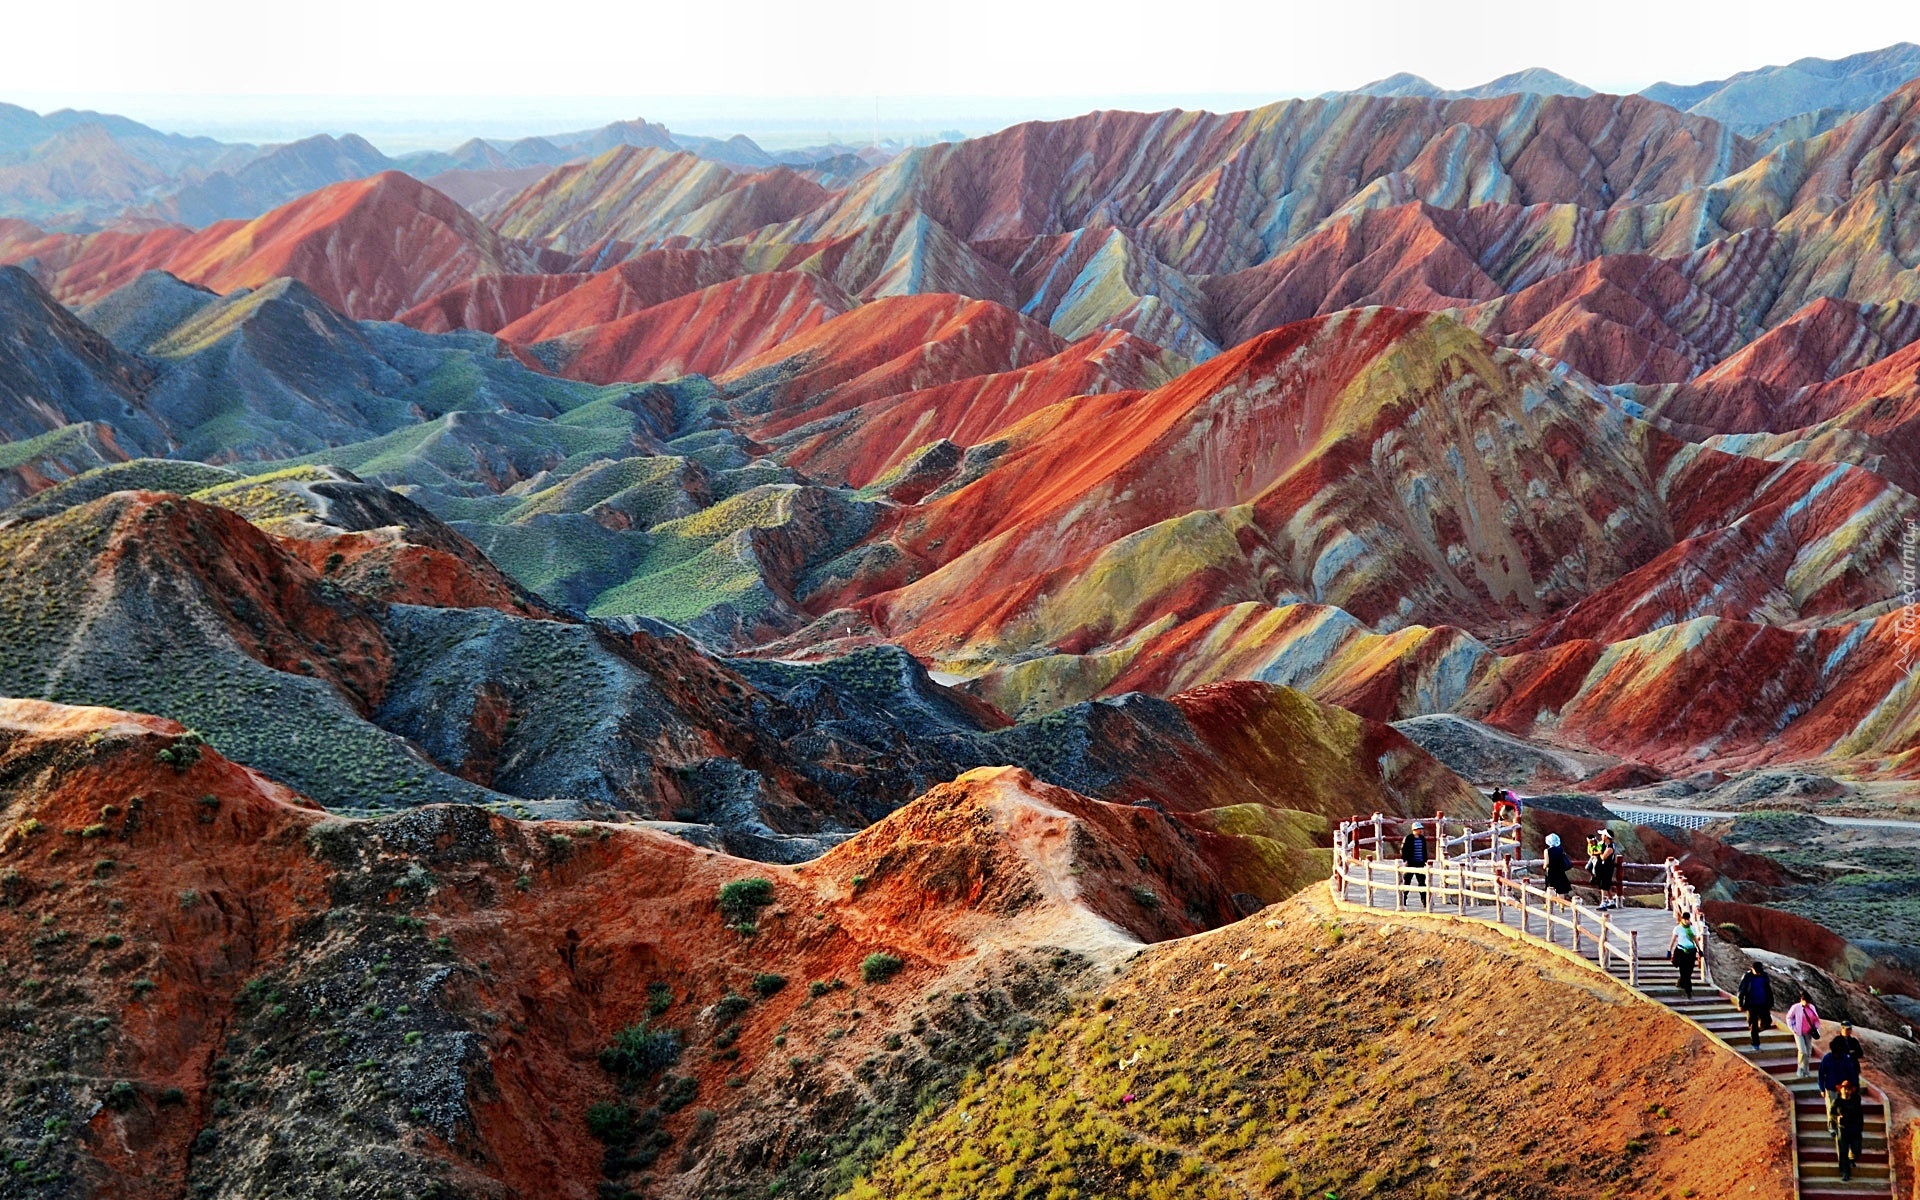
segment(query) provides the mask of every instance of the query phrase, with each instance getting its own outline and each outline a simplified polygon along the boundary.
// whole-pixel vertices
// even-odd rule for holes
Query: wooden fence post
[[[1629,948],[1630,952],[1629,965],[1629,980],[1630,986],[1637,988],[1638,930],[1629,930]]]

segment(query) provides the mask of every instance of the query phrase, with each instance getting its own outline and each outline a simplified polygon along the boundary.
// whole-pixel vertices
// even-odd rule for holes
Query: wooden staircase
[[[1813,1074],[1799,1080],[1794,1040],[1778,1015],[1775,1027],[1763,1032],[1758,1051],[1752,1047],[1746,1019],[1724,992],[1697,984],[1691,1001],[1679,992],[1676,969],[1663,961],[1641,962],[1638,989],[1707,1029],[1760,1069],[1781,1082],[1793,1095],[1798,1149],[1799,1193],[1803,1200],[1839,1200],[1846,1197],[1888,1197],[1892,1186],[1885,1108],[1876,1094],[1869,1093],[1861,1152],[1851,1182],[1841,1180],[1834,1142],[1826,1129],[1825,1106]]]
[[[1567,950],[1706,1031],[1784,1087],[1792,1099],[1798,1195],[1803,1200],[1844,1200],[1861,1197],[1890,1198],[1893,1190],[1885,1097],[1868,1087],[1861,1152],[1850,1180],[1841,1180],[1835,1143],[1826,1126],[1825,1106],[1814,1075],[1798,1079],[1794,1040],[1779,1015],[1754,1049],[1745,1017],[1726,993],[1696,978],[1692,999],[1680,993],[1677,969],[1664,959],[1673,920],[1668,907],[1630,906],[1604,913],[1548,897],[1534,882],[1510,876],[1500,857],[1515,826],[1495,826],[1449,838],[1443,817],[1420,821],[1437,844],[1459,854],[1428,869],[1429,887],[1409,887],[1413,902],[1402,901],[1400,864],[1380,855],[1380,849],[1394,844],[1406,822],[1377,816],[1370,822],[1346,822],[1336,834],[1333,894],[1343,903],[1416,917],[1426,912],[1502,924],[1529,939]],[[1671,911],[1699,912],[1698,896],[1673,863],[1664,864],[1664,883],[1640,885],[1657,893],[1664,888]]]

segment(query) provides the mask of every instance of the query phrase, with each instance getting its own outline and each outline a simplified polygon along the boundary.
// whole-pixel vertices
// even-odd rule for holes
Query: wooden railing
[[[1700,973],[1700,981],[1709,988],[1716,987],[1712,977],[1708,951],[1709,930],[1698,892],[1681,871],[1677,860],[1670,858],[1665,863],[1666,872],[1665,883],[1668,910],[1675,918],[1677,926],[1679,916],[1686,915],[1692,924],[1697,951],[1696,958]]]
[[[1393,896],[1394,910],[1467,913],[1491,905],[1495,922],[1503,924],[1509,908],[1517,914],[1521,934],[1559,946],[1563,941],[1578,955],[1591,942],[1601,970],[1609,970],[1615,957],[1625,959],[1630,985],[1638,985],[1638,931],[1617,927],[1609,911],[1594,909],[1549,890],[1529,878],[1519,857],[1520,831],[1518,824],[1470,823],[1444,818],[1396,818],[1375,814],[1371,818],[1344,821],[1335,832],[1332,889],[1344,899],[1350,886],[1364,889],[1367,907],[1378,907],[1377,894],[1384,888]],[[1397,857],[1401,840],[1416,827],[1429,840],[1429,863],[1424,867],[1408,866]],[[1627,879],[1627,888],[1646,891],[1667,888],[1678,873],[1667,864],[1625,864],[1643,873],[1658,872],[1661,881]],[[1406,903],[1409,894],[1419,898],[1413,906]],[[1462,832],[1449,836],[1449,826]]]
[[[1334,834],[1333,892],[1345,902],[1349,888],[1364,888],[1367,908],[1377,908],[1377,892],[1391,889],[1395,911],[1467,914],[1476,907],[1493,906],[1493,920],[1502,924],[1509,908],[1517,912],[1521,936],[1559,946],[1564,930],[1567,944],[1584,959],[1584,944],[1592,943],[1600,970],[1607,971],[1616,955],[1626,960],[1629,986],[1638,987],[1639,932],[1615,926],[1610,915],[1538,886],[1529,876],[1517,824],[1457,821],[1437,814],[1434,818],[1399,818],[1376,815],[1342,822]],[[1664,893],[1666,910],[1676,918],[1686,914],[1694,925],[1701,982],[1714,989],[1707,949],[1710,934],[1699,893],[1672,857],[1661,863],[1622,863],[1625,890],[1642,894]],[[1400,839],[1416,827],[1428,838],[1429,862],[1425,867],[1410,867],[1399,860]],[[1888,1131],[1893,1128],[1886,1094],[1862,1081],[1866,1100],[1879,1103]],[[1796,1179],[1800,1173],[1797,1120],[1789,1122]],[[1768,1076],[1774,1087],[1791,1098],[1783,1083]],[[1408,895],[1419,897],[1416,905],[1407,904]],[[1542,932],[1533,931],[1536,917]]]

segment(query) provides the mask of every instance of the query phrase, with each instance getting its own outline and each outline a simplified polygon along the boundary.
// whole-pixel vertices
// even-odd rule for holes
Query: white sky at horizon
[[[1026,119],[1066,116],[1098,107],[1235,107],[1347,88],[1405,70],[1447,87],[1467,87],[1524,67],[1547,67],[1601,91],[1632,92],[1658,81],[1692,83],[1808,56],[1837,57],[1920,38],[1920,3],[1858,0],[1820,21],[1787,0],[1751,0],[1733,21],[1705,0],[1622,0],[1604,5],[1492,0],[1463,3],[1201,0],[1176,3],[985,0],[942,8],[864,0],[710,0],[703,4],[577,0],[563,8],[486,0],[460,5],[403,0],[331,0],[323,5],[264,5],[255,0],[97,0],[89,5],[24,5],[7,19],[12,52],[0,74],[0,100],[43,111],[69,106],[124,114],[168,130],[243,140],[282,140],[314,132],[360,132],[390,152],[464,138],[557,132],[639,115],[691,133],[745,132],[774,145],[837,134],[865,141],[877,119],[883,135],[954,128],[975,134]]]

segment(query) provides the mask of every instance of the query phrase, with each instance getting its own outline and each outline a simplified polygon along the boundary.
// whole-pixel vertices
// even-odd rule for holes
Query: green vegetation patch
[[[186,495],[238,479],[237,473],[228,469],[196,463],[147,458],[142,458],[92,469],[45,490],[6,510],[7,514],[24,520],[38,519],[82,505],[114,492],[132,490],[163,492]]]
[[[69,454],[84,448],[87,444],[88,427],[79,423],[60,427],[29,439],[7,443],[0,443],[0,470],[12,470],[39,459]]]

